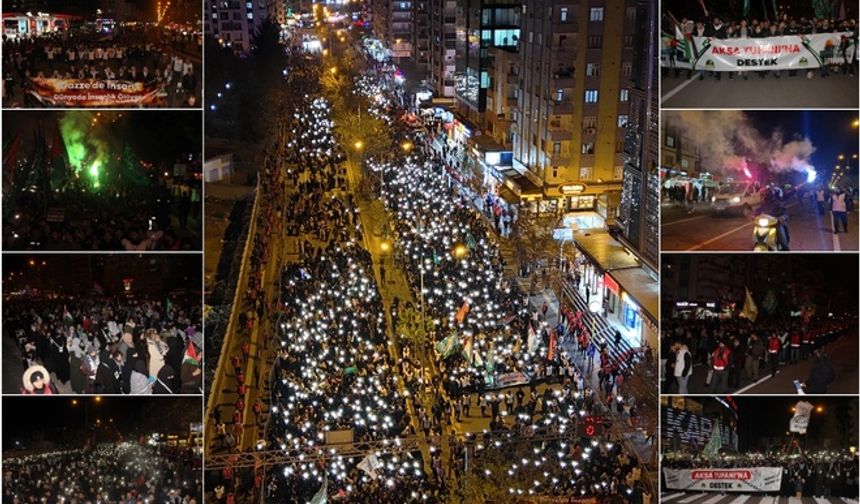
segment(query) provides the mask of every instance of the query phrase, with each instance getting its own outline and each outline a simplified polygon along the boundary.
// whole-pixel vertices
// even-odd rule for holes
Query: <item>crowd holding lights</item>
[[[281,277],[283,303],[277,329],[281,349],[273,370],[269,443],[283,450],[299,452],[318,447],[324,449],[326,433],[342,429],[352,429],[357,442],[395,439],[409,428],[405,396],[399,392],[397,377],[387,346],[382,302],[373,275],[370,252],[360,246],[363,231],[352,198],[337,197],[345,185],[341,151],[336,147],[330,108],[323,98],[309,99],[309,107],[294,114],[292,131],[285,152],[291,154],[289,174],[300,189],[287,204],[288,220],[301,226],[286,231],[303,239],[304,260],[289,265]],[[384,502],[415,502],[427,496],[421,489],[427,484],[420,453],[400,448],[395,440],[390,449],[358,457],[329,457],[324,465],[311,460],[288,464],[272,476],[276,482],[269,496],[280,502],[305,502],[320,490],[340,497],[342,502],[364,502],[372,495]]]
[[[202,487],[200,458],[188,449],[143,446],[132,442],[121,442],[113,444],[100,444],[93,448],[57,451],[35,455],[18,456],[10,455],[3,458],[4,502],[97,502],[102,504],[174,502],[181,501],[190,504],[201,501]]]

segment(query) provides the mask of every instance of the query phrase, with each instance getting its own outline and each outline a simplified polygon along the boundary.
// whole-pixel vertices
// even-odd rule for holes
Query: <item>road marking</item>
[[[751,498],[751,496],[749,495],[741,495],[729,503],[730,504],[742,504]]]
[[[712,238],[687,249],[685,250],[690,251],[697,250],[723,238],[724,238],[754,224],[753,222],[749,222],[740,226],[729,231]]]
[[[689,503],[707,495],[708,494],[702,493],[698,494],[695,494],[688,497],[677,502],[682,503]]]
[[[803,504],[801,498],[793,497],[789,497],[788,500],[788,504]]]
[[[673,493],[675,494],[665,495],[667,496],[662,496],[660,500],[662,502],[666,502],[677,498],[686,495],[685,493]]]
[[[833,245],[833,250],[839,252],[842,250],[841,247],[841,243],[838,234],[833,233],[832,235]]]
[[[687,222],[694,220],[701,219],[710,216],[709,214],[701,214],[699,215],[694,217],[690,217],[666,223],[661,223],[662,228],[663,227],[670,226],[676,224]]]
[[[699,78],[699,74],[696,74],[686,81],[663,95],[662,100],[663,104],[694,81]]]
[[[733,393],[735,394],[741,394],[749,389],[754,387],[772,378],[771,376],[767,376],[763,378],[762,378],[757,381],[738,390]],[[779,371],[777,371],[777,374],[779,374]],[[769,372],[768,375],[770,374]]]
[[[702,502],[702,504],[715,504],[719,501],[724,499],[726,496],[722,494],[718,494],[713,497]]]

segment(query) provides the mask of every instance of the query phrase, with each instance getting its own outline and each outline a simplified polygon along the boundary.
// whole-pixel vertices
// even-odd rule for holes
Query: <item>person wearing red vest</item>
[[[801,338],[801,334],[796,331],[791,334],[790,339],[790,355],[789,359],[792,364],[798,362],[800,356]]]
[[[711,358],[711,363],[713,371],[712,383],[713,385],[713,392],[717,394],[725,392],[727,388],[728,369],[731,364],[731,350],[725,346],[725,341],[720,340],[717,348],[713,351]]]
[[[771,334],[768,340],[768,359],[770,363],[772,377],[776,375],[779,363],[779,353],[781,349],[781,342],[775,333],[771,333]]]

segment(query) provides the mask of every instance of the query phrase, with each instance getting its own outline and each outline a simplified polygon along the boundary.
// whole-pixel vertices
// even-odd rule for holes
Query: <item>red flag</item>
[[[552,361],[554,360],[556,348],[556,330],[550,331],[549,346],[547,357],[547,360]]]

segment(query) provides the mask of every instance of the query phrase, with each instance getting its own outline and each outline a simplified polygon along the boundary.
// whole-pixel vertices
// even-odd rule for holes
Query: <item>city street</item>
[[[806,381],[813,364],[812,358],[793,364],[784,364],[779,367],[777,374],[772,378],[768,372],[769,368],[766,364],[760,368],[760,378],[756,381],[751,380],[743,371],[740,375],[740,385],[738,389],[718,392],[705,384],[708,368],[705,364],[696,364],[688,383],[688,389],[691,394],[710,394],[721,393],[744,394],[795,394],[794,380]],[[834,368],[836,378],[827,390],[828,394],[856,394],[858,389],[858,378],[857,355],[859,346],[857,336],[847,335],[826,346],[825,351]],[[677,393],[677,388],[673,387],[669,393]]]
[[[660,499],[660,503],[685,504],[857,504],[857,500],[853,499],[834,497],[825,498],[817,497],[776,497],[768,495],[754,495],[733,493],[729,494],[693,492],[675,492],[670,490],[664,492]]]
[[[686,78],[686,71],[681,71],[680,76],[676,78],[672,72],[662,78],[662,107],[667,108],[693,108],[697,109],[720,108],[728,109],[739,108],[856,108],[858,104],[857,89],[858,81],[856,76],[838,75],[822,78],[817,75],[811,79],[807,79],[802,72],[792,77],[784,71],[781,78],[775,79],[771,74],[763,81],[751,72],[747,81],[737,76],[730,80],[726,74],[719,81],[709,74],[701,81],[695,73],[691,78]]]
[[[692,211],[682,206],[662,206],[661,225],[662,251],[751,251],[753,247],[753,219],[745,216],[741,210],[730,212],[717,212],[705,205],[692,206]],[[858,251],[858,212],[856,208],[848,214],[848,233],[833,234],[830,212],[819,215],[816,208],[811,206],[808,201],[800,202],[795,201],[786,205],[789,218],[790,247],[791,251]]]

